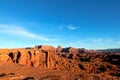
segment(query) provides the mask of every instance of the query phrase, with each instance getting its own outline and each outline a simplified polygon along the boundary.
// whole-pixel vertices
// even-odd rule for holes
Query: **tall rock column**
[[[21,57],[19,61],[19,64],[26,65],[27,65],[27,55],[28,57],[27,52],[26,50],[20,50],[21,54]]]
[[[35,61],[34,65],[35,67],[39,67],[40,63],[40,52],[41,51],[37,50],[35,52]]]

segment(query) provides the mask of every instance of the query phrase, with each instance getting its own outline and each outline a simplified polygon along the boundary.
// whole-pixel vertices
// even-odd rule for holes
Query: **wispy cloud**
[[[33,38],[31,39],[36,39],[44,41],[49,41],[51,40],[46,37],[35,34],[28,31],[22,27],[20,26],[14,25],[10,25],[0,24],[0,33],[5,33],[6,34],[19,36]]]
[[[78,26],[68,25],[60,25],[59,27],[59,31],[62,31],[63,29],[72,30],[76,30],[80,28]]]
[[[75,26],[69,25],[66,27],[70,30],[75,30],[80,28]]]

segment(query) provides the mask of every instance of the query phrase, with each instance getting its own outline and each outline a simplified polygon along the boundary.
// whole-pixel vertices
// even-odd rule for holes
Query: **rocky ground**
[[[40,45],[42,46],[36,46],[33,48],[6,49],[0,49],[0,80],[120,80],[120,53],[105,53],[99,52],[92,50],[86,50],[82,48],[80,49],[78,49],[70,47],[66,48],[62,48],[61,46],[58,46],[58,48],[55,48],[51,46],[46,46]]]

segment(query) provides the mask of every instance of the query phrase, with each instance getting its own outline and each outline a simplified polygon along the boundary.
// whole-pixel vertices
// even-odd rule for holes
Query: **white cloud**
[[[0,33],[5,33],[6,34],[19,36],[33,38],[31,39],[36,39],[44,41],[50,41],[50,39],[46,38],[46,37],[35,34],[28,31],[22,27],[20,26],[14,25],[10,25],[0,24]]]
[[[66,27],[70,30],[75,30],[79,28],[79,27],[74,26],[70,25],[69,25]]]
[[[63,29],[72,30],[76,30],[80,28],[78,26],[68,25],[61,25],[58,27],[59,31],[62,31]]]

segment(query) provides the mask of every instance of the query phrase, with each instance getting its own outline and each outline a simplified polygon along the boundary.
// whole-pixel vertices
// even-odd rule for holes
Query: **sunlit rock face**
[[[35,48],[36,49],[46,50],[55,51],[55,48],[53,46],[41,45],[36,45]]]
[[[56,49],[56,51],[57,53],[61,53],[62,49],[62,46],[58,46]]]
[[[101,74],[105,73],[103,74],[110,76],[114,76],[119,77],[120,72],[119,74],[120,66],[119,64],[120,60],[120,53],[106,53],[98,52],[94,50],[88,50],[80,48],[72,48],[74,47],[63,48],[60,46],[56,47],[58,48],[51,47],[53,46],[39,45],[41,46],[37,46],[29,48],[25,48],[7,49],[0,49],[0,62],[13,64],[13,63],[21,65],[30,66],[42,69],[59,70],[65,70],[75,72],[84,72],[90,74],[88,73]]]

